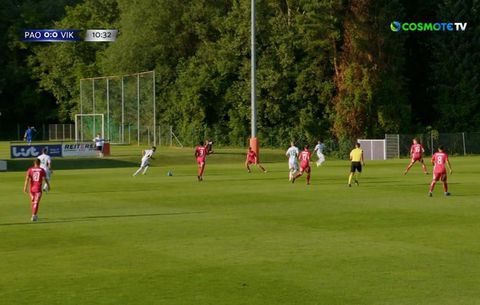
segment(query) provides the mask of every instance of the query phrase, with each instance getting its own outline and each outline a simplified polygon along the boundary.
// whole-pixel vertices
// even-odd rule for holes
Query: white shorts
[[[325,157],[324,157],[323,153],[318,153],[317,151],[318,161],[317,163],[321,163],[320,164],[324,162],[325,161]]]
[[[150,166],[149,165],[149,159],[144,159],[146,160],[142,159],[141,166],[142,167]]]
[[[47,168],[43,168],[46,174],[45,178],[50,181],[51,173],[51,171]]]
[[[300,170],[299,169],[299,166],[298,162],[294,161],[289,161],[289,169],[292,170],[292,169],[296,171]]]

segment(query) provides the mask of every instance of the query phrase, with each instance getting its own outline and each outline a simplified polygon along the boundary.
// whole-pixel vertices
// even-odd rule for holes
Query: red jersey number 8
[[[34,182],[38,182],[40,179],[40,173],[38,172],[34,172],[33,175],[32,179]]]
[[[437,164],[443,164],[443,158],[440,156],[438,156],[437,159]]]

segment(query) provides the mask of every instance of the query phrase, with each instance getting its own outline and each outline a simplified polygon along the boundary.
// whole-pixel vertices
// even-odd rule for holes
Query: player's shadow
[[[83,169],[90,169],[113,168],[138,167],[138,162],[135,162],[122,160],[106,158],[96,158],[74,159],[68,159],[70,158],[63,159],[59,158],[55,158],[53,162],[53,169],[56,170]],[[8,171],[11,172],[26,171],[33,163],[33,159],[14,159],[7,161],[8,165]]]
[[[160,213],[156,213],[134,214],[112,215],[100,215],[79,217],[56,219],[44,218],[37,222],[27,222],[5,223],[0,223],[0,227],[3,226],[29,225],[53,224],[57,223],[61,223],[84,222],[93,221],[101,219],[129,218],[144,217],[149,217],[172,216],[180,215],[199,214],[206,213],[206,211],[197,211],[193,212],[182,212]]]

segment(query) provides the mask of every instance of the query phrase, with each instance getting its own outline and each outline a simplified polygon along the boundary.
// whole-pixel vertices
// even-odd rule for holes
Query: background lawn
[[[306,186],[304,176],[294,184],[288,183],[287,162],[281,150],[263,150],[262,160],[269,173],[265,174],[254,168],[250,175],[243,169],[244,149],[223,149],[208,158],[204,182],[196,182],[196,166],[192,149],[159,149],[147,176],[131,177],[140,160],[140,148],[136,146],[113,147],[113,156],[105,159],[55,159],[51,193],[43,195],[38,223],[30,223],[29,197],[22,193],[24,172],[32,160],[9,161],[10,172],[0,173],[0,304],[166,304],[230,304],[300,304],[383,304],[480,304],[480,180],[480,157],[450,157],[454,172],[450,179],[451,197],[444,197],[439,183],[432,198],[426,197],[431,175],[424,176],[418,164],[406,176],[402,175],[408,159],[367,162],[359,187],[346,187],[349,161],[328,159],[324,166],[313,168],[312,185]],[[7,143],[1,143],[0,158],[8,158]],[[171,169],[174,177],[165,175]]]

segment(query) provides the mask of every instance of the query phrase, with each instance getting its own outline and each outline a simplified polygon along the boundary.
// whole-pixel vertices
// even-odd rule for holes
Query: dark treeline
[[[337,139],[342,146],[359,137],[382,137],[386,133],[425,132],[428,128],[443,131],[480,131],[480,0],[415,1],[411,0],[327,0],[257,0],[258,99],[259,137],[269,144],[283,145],[291,139],[300,139],[311,142],[320,137]],[[17,122],[25,122],[25,118],[67,121],[78,111],[79,78],[129,73],[156,69],[158,118],[164,124],[173,125],[182,140],[191,144],[206,134],[225,144],[243,145],[249,134],[250,94],[250,0],[143,0],[86,0],[79,1],[40,1],[57,9],[29,11],[36,1],[24,1],[24,5],[7,5],[1,8],[8,21],[1,24],[2,46],[0,85],[1,110],[0,126]],[[31,26],[63,28],[118,28],[121,34],[115,43],[84,43],[26,44],[18,42],[15,30]],[[392,32],[390,26],[391,21],[426,22],[468,22],[466,32]],[[51,105],[50,111],[40,110],[39,105]]]

